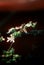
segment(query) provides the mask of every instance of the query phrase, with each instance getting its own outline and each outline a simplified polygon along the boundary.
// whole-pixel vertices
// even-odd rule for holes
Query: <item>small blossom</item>
[[[2,35],[0,38],[1,43],[3,41],[5,41],[5,37],[4,39]]]
[[[33,27],[35,27],[37,23],[38,22],[34,22],[32,26]]]
[[[27,32],[26,28],[23,28],[23,30],[26,34]]]
[[[34,23],[31,21],[24,26],[26,27],[35,27],[37,23],[38,22],[34,22]]]
[[[5,57],[5,55],[2,55],[2,57]]]
[[[17,27],[14,28],[17,30],[22,29],[23,25],[23,23],[21,26]]]
[[[1,38],[4,42],[5,41],[5,37],[4,39],[2,35]]]
[[[12,28],[8,30],[7,34],[11,32],[11,31],[15,29],[13,26]]]
[[[31,21],[25,25],[25,27],[29,27],[32,26],[32,21]]]
[[[7,37],[7,42],[11,42],[14,43],[15,41],[15,40],[14,36],[10,36],[12,37]]]
[[[15,27],[16,30],[18,30],[22,28],[22,25],[18,27]]]
[[[20,27],[15,27],[16,30],[20,29]]]

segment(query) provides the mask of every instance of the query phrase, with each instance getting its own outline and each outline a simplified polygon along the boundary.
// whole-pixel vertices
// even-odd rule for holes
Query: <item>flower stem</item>
[[[10,50],[13,44],[12,42],[8,50],[9,51]]]

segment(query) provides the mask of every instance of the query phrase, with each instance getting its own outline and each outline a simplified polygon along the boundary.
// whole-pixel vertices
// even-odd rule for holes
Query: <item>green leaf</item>
[[[19,31],[20,32],[15,32],[12,34],[16,39],[16,37],[20,37],[21,36],[21,32]]]
[[[12,47],[9,52],[13,54],[14,53],[14,49]]]
[[[2,42],[3,41],[1,37],[0,38],[0,42]]]

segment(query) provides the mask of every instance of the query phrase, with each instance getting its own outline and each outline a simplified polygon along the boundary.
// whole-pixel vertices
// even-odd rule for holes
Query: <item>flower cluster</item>
[[[11,36],[7,37],[7,41],[5,42],[10,42],[14,43],[15,42],[15,38],[19,37],[19,35],[20,37],[23,32],[26,33],[28,33],[27,30],[28,27],[30,27],[34,28],[36,26],[37,22],[28,21],[30,22],[26,24],[25,23],[18,27],[17,26],[15,27],[10,28],[7,33],[7,34],[11,34],[9,35]],[[0,38],[0,42],[3,41],[5,41],[5,37],[4,39],[2,35]]]
[[[25,23],[18,27],[13,28],[15,27],[13,27],[8,30],[7,34],[11,33],[9,38],[8,36],[7,38],[7,42],[9,42],[9,41],[14,43],[15,42],[15,38],[21,36],[22,33],[25,32],[23,33],[28,33],[26,28],[30,27],[34,28],[36,26],[37,22],[35,22],[33,23],[32,21],[28,21],[30,22],[26,24]]]

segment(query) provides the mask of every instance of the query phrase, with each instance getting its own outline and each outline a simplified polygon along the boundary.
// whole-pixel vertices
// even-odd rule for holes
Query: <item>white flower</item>
[[[18,26],[20,27],[15,27],[16,30],[18,30],[22,28],[22,26]]]
[[[23,28],[23,32],[27,33],[27,31],[25,27]]]
[[[22,29],[23,23],[21,26],[17,27],[14,28],[17,30]]]
[[[15,27],[16,30],[21,29],[19,27]]]
[[[26,27],[35,27],[37,23],[38,22],[34,22],[34,23],[31,21],[24,26]]]
[[[11,42],[14,43],[15,41],[15,40],[14,36],[10,36],[12,37],[7,37],[7,42]]]
[[[2,57],[5,57],[5,55],[2,55]]]
[[[11,31],[15,29],[14,27],[13,27],[9,29],[7,33],[7,34],[11,32]]]
[[[5,37],[4,39],[2,35],[1,37],[3,41],[5,41]]]
[[[32,21],[31,21],[25,25],[25,27],[29,27],[32,26]]]
[[[35,27],[37,23],[38,22],[34,22],[32,26],[33,27]]]

